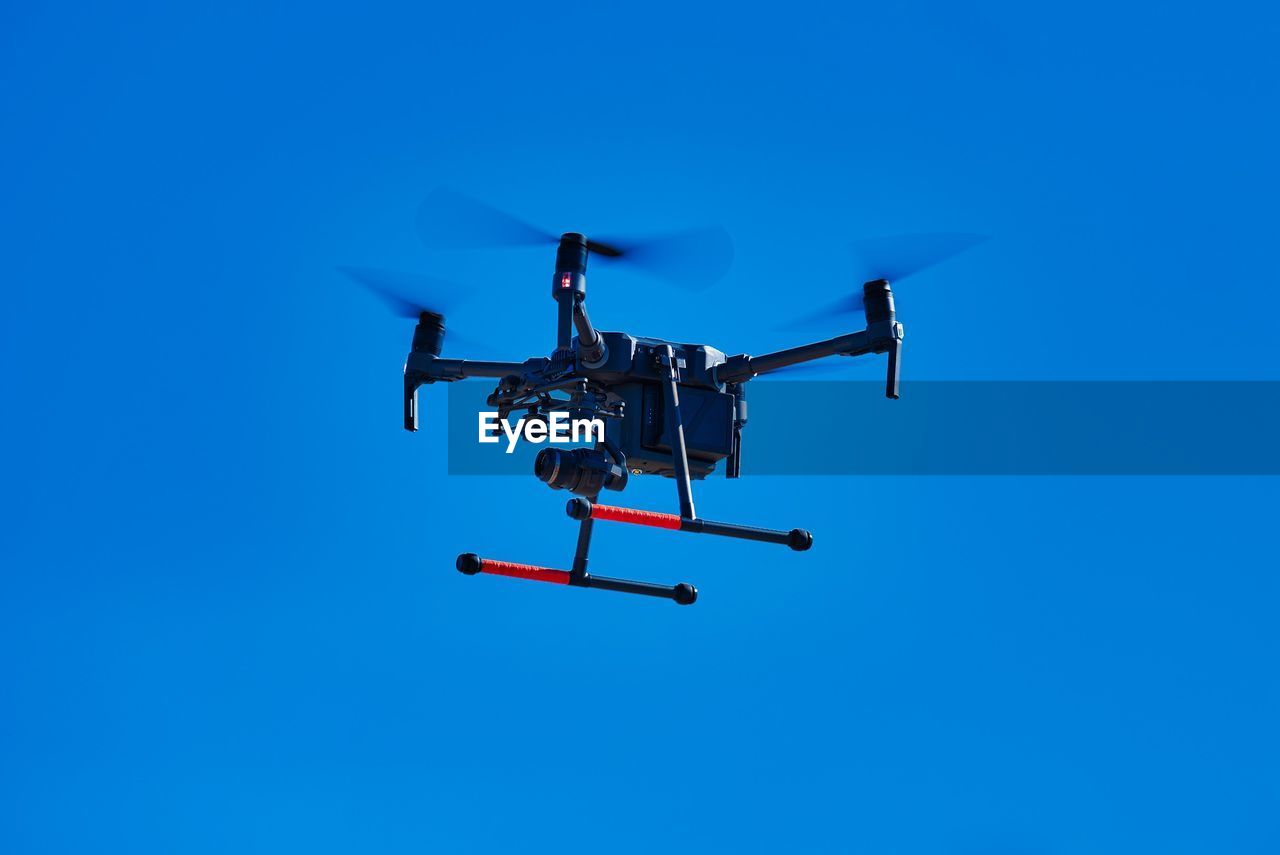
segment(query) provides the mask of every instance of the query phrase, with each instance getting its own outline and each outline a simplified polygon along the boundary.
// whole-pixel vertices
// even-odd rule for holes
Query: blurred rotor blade
[[[886,279],[893,284],[953,257],[988,240],[989,236],[964,233],[924,233],[898,235],[856,240],[850,245],[860,266],[861,281]]]
[[[589,240],[588,248],[598,257],[624,262],[649,275],[696,290],[708,287],[723,278],[730,268],[734,258],[734,247],[731,237],[723,227],[713,226],[653,236],[640,240],[614,239]]]
[[[448,281],[418,274],[361,267],[340,266],[338,271],[377,296],[397,315],[416,319],[424,311],[444,316],[454,309],[464,295],[461,287]]]
[[[800,329],[813,326],[849,315],[864,312],[862,289],[859,286],[856,291],[829,302],[810,312],[784,323],[776,325],[778,329]]]
[[[337,268],[340,272],[378,297],[395,315],[417,320],[423,312],[439,315],[443,323],[445,315],[454,312],[469,295],[454,282],[418,274],[370,268],[344,266]],[[467,336],[460,336],[450,327],[445,334],[445,348],[461,348],[484,355],[493,351],[492,345]]]
[[[589,239],[588,248],[595,257],[624,262],[647,274],[695,289],[709,286],[724,276],[733,261],[734,249],[728,233],[722,227],[708,227],[635,239]],[[432,191],[419,206],[416,223],[419,237],[427,247],[435,249],[469,249],[553,245],[559,241],[559,236],[448,187],[439,187]]]
[[[855,240],[850,244],[858,265],[850,292],[778,327],[783,330],[811,327],[863,311],[862,283],[878,279],[886,279],[894,286],[902,280],[964,252],[988,240],[990,236],[968,233],[917,233]]]
[[[417,232],[421,240],[427,247],[435,249],[465,249],[541,245],[557,242],[558,237],[500,210],[448,187],[438,187],[430,193],[419,206],[416,219]]]

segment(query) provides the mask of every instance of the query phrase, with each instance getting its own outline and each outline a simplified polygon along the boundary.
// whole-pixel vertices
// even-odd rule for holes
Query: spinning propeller
[[[442,346],[445,332],[445,314],[455,311],[470,294],[460,286],[451,281],[414,273],[362,267],[342,266],[337,270],[379,298],[394,315],[419,321],[419,329],[438,330],[438,338],[433,336],[433,345]],[[469,347],[481,347],[477,341],[450,332],[450,341]]]
[[[415,319],[425,312],[443,318],[445,311],[452,311],[460,301],[461,292],[458,286],[448,281],[418,274],[370,268],[344,266],[337,268],[340,272],[381,299],[395,315]]]
[[[649,275],[696,290],[710,286],[723,277],[733,262],[734,251],[731,239],[722,227],[714,226],[650,236],[640,239],[588,237],[587,248],[593,256],[626,264]],[[416,223],[419,237],[429,249],[480,249],[529,246],[555,246],[561,237],[450,188],[440,187],[430,193],[419,207]]]
[[[730,267],[734,253],[730,237],[722,227],[708,227],[636,239],[587,239],[586,247],[592,255],[610,261],[624,262],[647,274],[694,289],[704,288],[721,279]],[[426,247],[440,249],[482,249],[506,247],[558,245],[560,237],[450,188],[441,187],[429,193],[418,209],[416,220],[417,232]],[[469,294],[454,283],[424,275],[362,267],[338,267],[339,271],[377,296],[398,316],[416,319],[440,332],[432,344],[443,340],[445,313],[450,312]]]
[[[895,285],[899,282],[962,253],[988,240],[988,236],[968,233],[918,233],[853,240],[850,246],[856,262],[857,282],[885,280]],[[808,327],[847,315],[865,312],[862,288],[857,288],[853,293],[843,296],[783,326],[791,329]],[[789,366],[775,373],[790,375],[818,375],[830,372],[834,365],[811,362]],[[852,362],[853,366],[866,366],[866,362]],[[849,361],[841,360],[842,366],[849,366]]]
[[[966,251],[988,240],[988,236],[968,233],[920,233],[854,240],[850,245],[857,264],[856,270],[858,283],[882,279],[889,281],[893,285]],[[807,315],[788,323],[786,327],[806,326],[840,316],[863,311],[862,292],[860,288],[853,293],[840,298]]]

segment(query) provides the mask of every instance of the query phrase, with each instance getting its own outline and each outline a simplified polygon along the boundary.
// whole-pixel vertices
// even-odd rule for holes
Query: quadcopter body
[[[696,515],[690,482],[710,475],[722,461],[728,478],[740,477],[743,457],[743,436],[747,421],[746,384],[757,376],[826,357],[888,354],[886,396],[898,398],[902,326],[897,322],[893,294],[886,278],[865,282],[860,296],[867,323],[863,330],[763,355],[728,355],[712,346],[596,330],[586,310],[586,272],[589,255],[619,258],[622,249],[569,232],[560,236],[550,291],[557,305],[557,339],[551,355],[518,362],[481,361],[441,357],[446,327],[441,313],[421,310],[404,370],[404,428],[417,430],[419,390],[423,385],[474,378],[495,378],[498,382],[488,401],[502,420],[513,414],[538,420],[561,410],[575,419],[603,419],[606,436],[592,448],[544,448],[537,457],[534,474],[551,487],[577,494],[567,505],[568,515],[580,522],[578,543],[571,571],[486,559],[469,552],[458,557],[457,568],[467,574],[484,573],[664,597],[685,605],[696,601],[697,590],[690,584],[668,586],[597,576],[586,570],[593,521],[604,520],[781,544],[801,552],[812,546],[812,535],[804,529],[774,530],[706,520]],[[679,515],[608,506],[597,502],[601,491],[623,491],[630,476],[661,475],[676,481]]]

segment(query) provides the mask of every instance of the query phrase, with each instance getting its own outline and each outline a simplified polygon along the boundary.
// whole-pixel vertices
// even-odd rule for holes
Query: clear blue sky
[[[412,234],[414,205],[443,181],[555,228],[620,233],[721,221],[737,238],[737,266],[714,290],[684,301],[641,279],[592,271],[592,317],[601,325],[753,352],[782,345],[773,299],[834,296],[852,283],[838,239],[932,229],[990,233],[993,241],[899,289],[910,379],[1277,379],[1277,18],[1260,4],[1222,3],[1194,10],[1167,4],[864,4],[549,6],[238,4],[7,4],[0,14],[0,235],[4,264],[0,611],[0,849],[13,853],[822,851],[1003,853],[1274,852],[1280,847],[1275,522],[1280,483],[1264,478],[750,478],[700,487],[698,508],[709,517],[814,529],[819,543],[810,554],[613,527],[598,538],[595,570],[700,585],[696,607],[457,574],[452,560],[462,550],[563,567],[574,540],[561,495],[530,479],[446,478],[441,430],[400,431],[399,373],[410,330],[334,272],[343,263],[463,276],[478,296],[452,321],[502,359],[546,352],[554,335],[545,254],[455,255],[424,250]],[[669,482],[629,488],[630,505],[669,507]],[[422,398],[428,420],[445,406],[439,388]]]

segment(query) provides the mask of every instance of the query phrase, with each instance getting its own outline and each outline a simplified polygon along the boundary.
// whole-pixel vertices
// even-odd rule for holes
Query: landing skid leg
[[[468,575],[484,573],[545,582],[671,599],[679,605],[693,604],[697,598],[697,589],[686,582],[671,586],[591,575],[588,571],[589,553],[594,521],[588,516],[581,519],[573,563],[570,571],[484,559],[473,553],[465,553],[458,557],[456,566],[459,571]]]
[[[691,519],[696,518],[693,501],[687,453],[678,393],[679,367],[672,348],[667,344],[659,353],[658,358],[666,376],[663,385],[664,403],[666,426],[672,445],[675,474],[680,506],[680,516]]]

